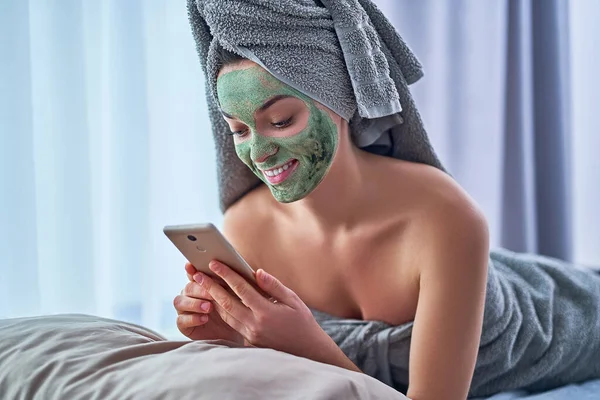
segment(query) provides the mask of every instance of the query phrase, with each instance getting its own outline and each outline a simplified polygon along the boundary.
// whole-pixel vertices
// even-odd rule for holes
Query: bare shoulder
[[[485,224],[485,219],[479,207],[466,191],[448,174],[432,166],[417,163],[404,162],[397,164],[396,171],[400,180],[405,183],[398,188],[396,195],[406,197],[409,191],[409,197],[413,203],[412,206],[417,210],[416,214],[418,218],[426,218],[420,222],[428,226],[443,226],[442,221],[453,222],[463,221],[461,225],[472,225]]]
[[[484,263],[489,251],[489,233],[486,219],[477,204],[461,186],[448,174],[436,168],[426,165],[414,163],[403,162],[396,165],[396,172],[399,180],[403,182],[397,190],[396,196],[408,197],[410,203],[408,207],[412,210],[411,217],[411,242],[422,250],[427,256],[422,259],[424,265],[479,264]]]

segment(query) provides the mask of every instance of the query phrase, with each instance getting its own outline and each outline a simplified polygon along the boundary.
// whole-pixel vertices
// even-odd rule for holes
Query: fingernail
[[[268,283],[270,280],[270,275],[268,274],[263,270],[261,270],[261,277],[265,283]]]
[[[208,302],[202,302],[200,306],[201,310],[206,311],[208,311],[210,307],[210,303]]]
[[[218,273],[220,271],[220,267],[219,263],[215,262],[216,261],[212,261],[209,263],[209,267],[213,272]]]
[[[203,323],[207,322],[209,317],[207,316],[209,315],[204,314],[200,316],[200,321]]]
[[[203,278],[202,274],[198,273],[194,275],[193,278],[197,283],[201,284],[203,280]]]

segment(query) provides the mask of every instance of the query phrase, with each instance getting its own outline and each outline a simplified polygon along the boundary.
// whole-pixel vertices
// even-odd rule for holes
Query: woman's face
[[[293,202],[302,199],[318,186],[330,168],[337,148],[338,138],[337,127],[327,111],[321,108],[310,98],[278,80],[261,67],[253,63],[244,63],[234,67],[229,67],[220,74],[217,81],[217,90],[222,113],[229,125],[233,135],[237,155],[270,189],[276,200],[283,203]]]

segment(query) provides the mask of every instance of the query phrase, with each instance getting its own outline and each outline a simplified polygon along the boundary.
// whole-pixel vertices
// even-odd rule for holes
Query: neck
[[[346,230],[356,223],[356,216],[360,214],[356,212],[358,207],[365,203],[369,192],[366,188],[367,180],[365,176],[368,161],[365,153],[358,149],[350,142],[349,134],[340,139],[334,160],[329,171],[321,183],[305,198],[290,205],[299,220],[317,224],[321,230]]]

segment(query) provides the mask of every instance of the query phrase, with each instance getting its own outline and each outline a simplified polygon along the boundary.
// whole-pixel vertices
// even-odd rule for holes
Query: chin
[[[302,199],[306,197],[306,195],[290,197],[291,196],[282,196],[273,192],[273,190],[271,190],[271,192],[273,196],[279,203],[286,204],[293,203]]]
[[[273,196],[279,203],[286,204],[292,203],[303,199],[307,196],[313,191],[311,190],[306,192],[298,195],[292,196],[280,193],[275,188],[271,186],[269,186],[272,194]]]
[[[280,203],[287,204],[299,201],[307,197],[315,191],[315,190],[320,184],[323,180],[323,176],[317,183],[313,185],[308,189],[304,190],[302,193],[292,196],[277,190],[277,188],[273,186],[268,185],[274,198]]]

